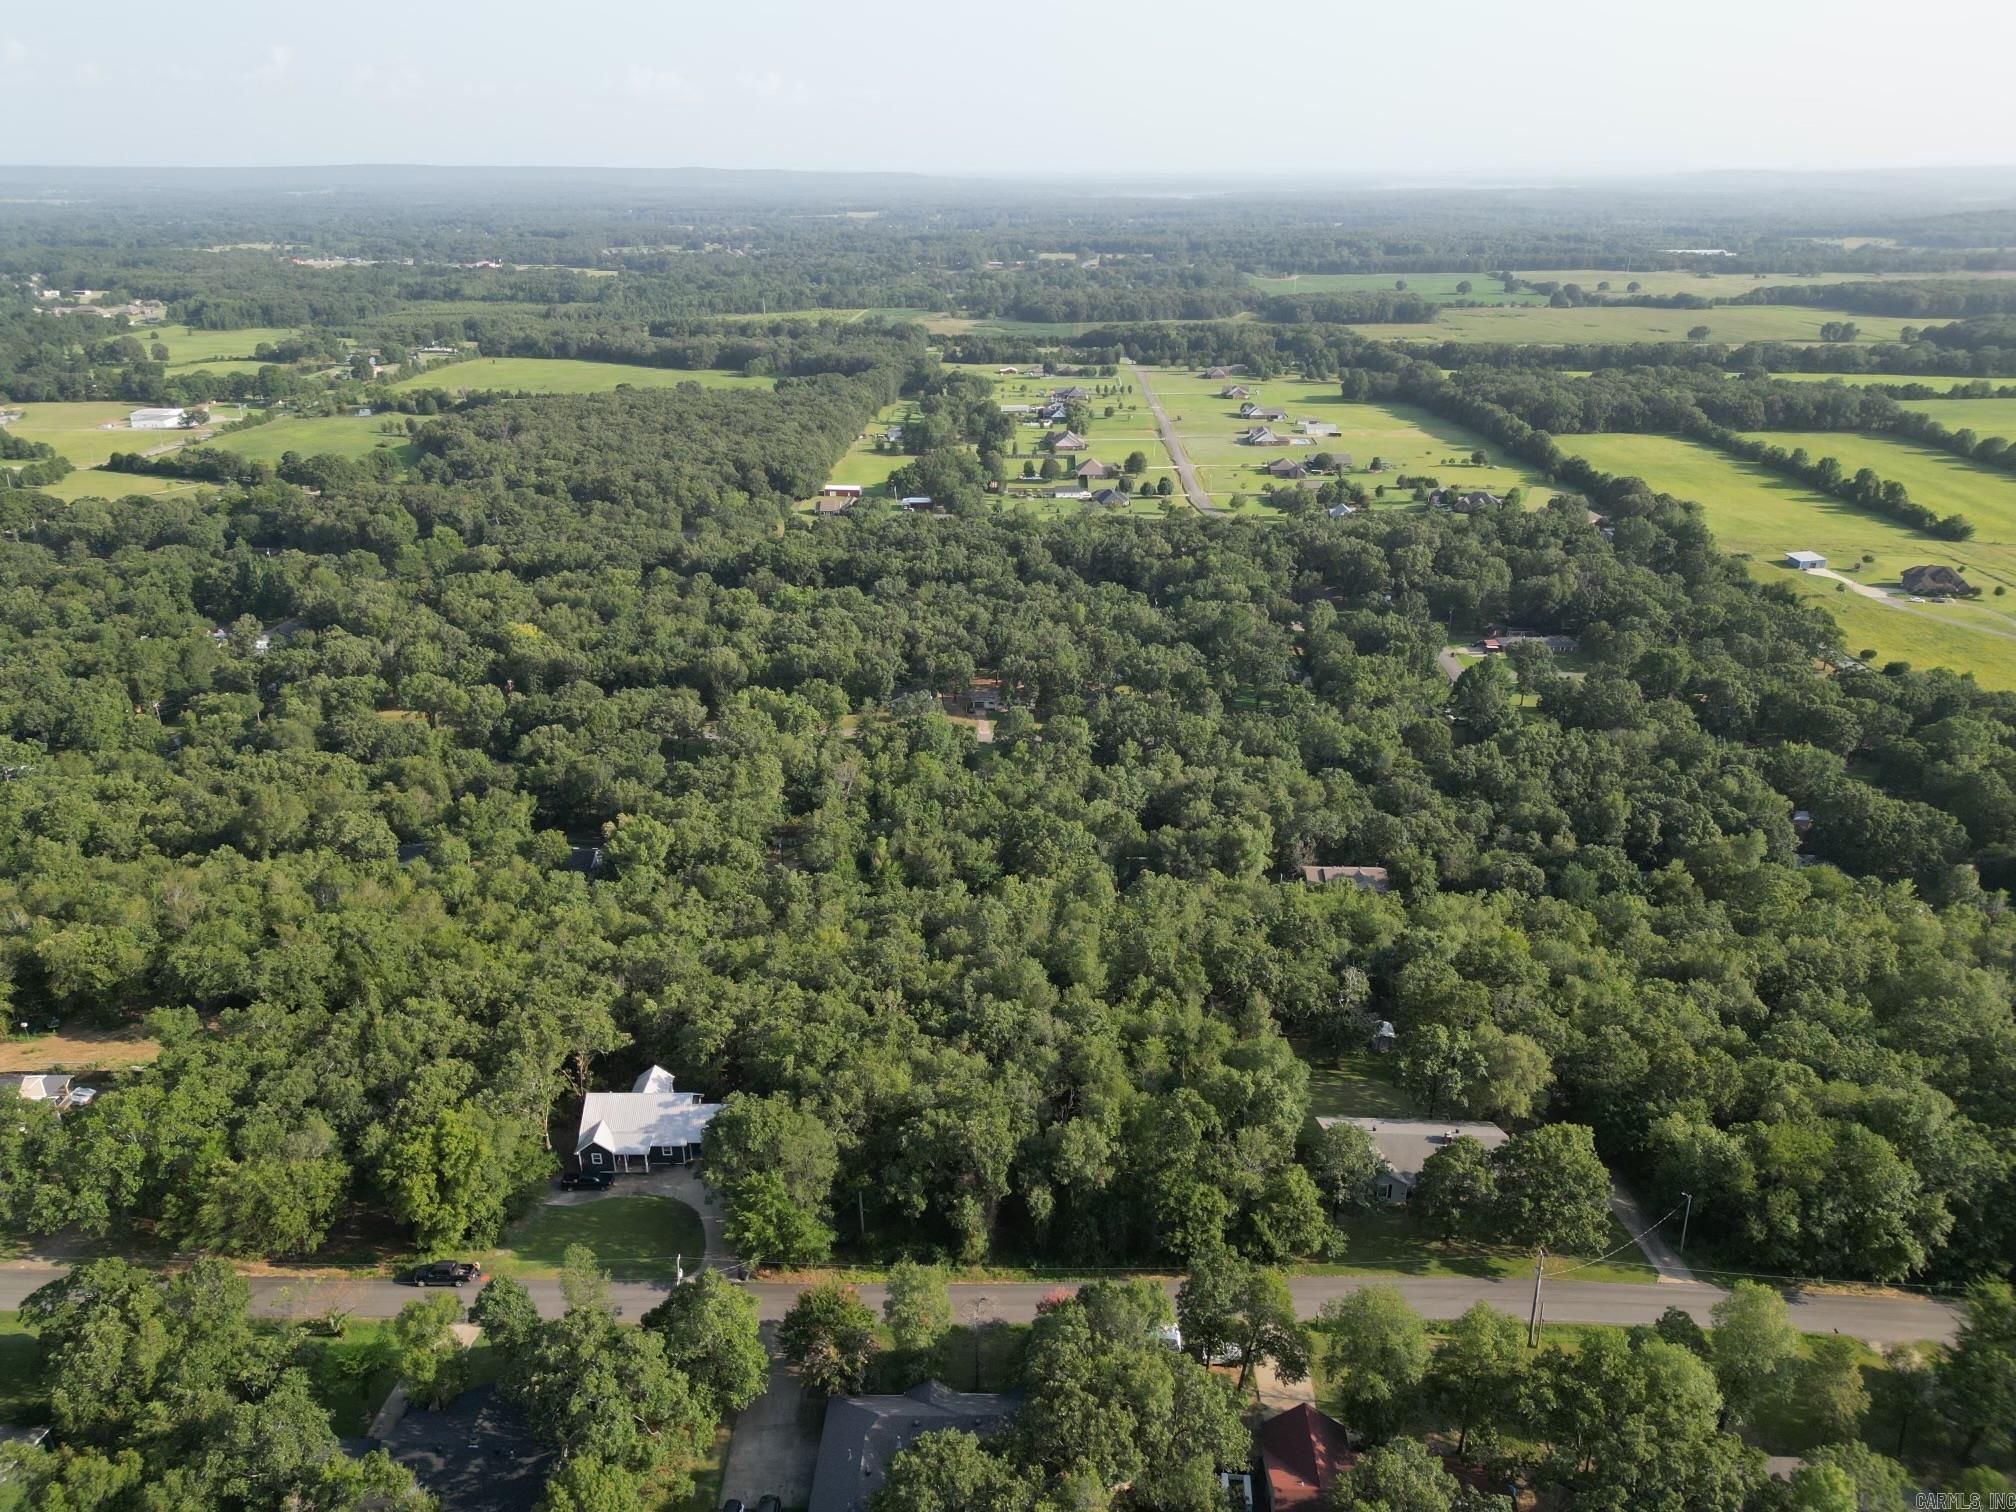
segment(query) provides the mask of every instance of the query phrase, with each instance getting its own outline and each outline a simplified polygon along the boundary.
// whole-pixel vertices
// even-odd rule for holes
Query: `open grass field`
[[[255,372],[263,365],[252,357],[257,345],[277,343],[297,334],[292,328],[249,328],[227,331],[194,330],[185,325],[164,325],[135,333],[145,343],[160,342],[168,348],[167,370],[172,374],[202,368],[216,373]]]
[[[1564,438],[1563,445],[1609,472],[1644,477],[1652,486],[1699,503],[1722,547],[1748,556],[1751,574],[1812,597],[1834,614],[1850,650],[1874,649],[1878,661],[1895,659],[1971,672],[1987,687],[2016,690],[2016,639],[2016,616],[1997,607],[2009,599],[1894,608],[1782,564],[1785,551],[1816,549],[1838,564],[1856,564],[1865,552],[1876,559],[1856,574],[1862,582],[1891,586],[1905,567],[1922,563],[1966,564],[1976,580],[1988,585],[2016,574],[2016,545],[1988,540],[1988,521],[1981,519],[1982,539],[1960,544],[1937,541],[1763,469],[1678,437],[1644,435],[1584,435]]]
[[[1691,327],[1707,325],[1711,341],[1729,343],[1756,341],[1819,342],[1821,324],[1851,317],[1858,326],[1861,342],[1895,341],[1904,324],[1924,324],[1874,316],[1843,317],[1842,312],[1795,306],[1739,306],[1700,310],[1652,308],[1630,306],[1563,308],[1531,305],[1445,311],[1435,322],[1420,324],[1363,324],[1352,328],[1372,339],[1532,344],[1665,342],[1685,340]]]
[[[396,390],[433,389],[522,391],[540,394],[575,394],[607,392],[622,386],[660,389],[693,382],[707,388],[773,388],[775,379],[719,370],[684,370],[639,365],[558,359],[518,358],[474,358],[416,374],[391,386]]]
[[[192,492],[202,485],[172,478],[120,473],[93,468],[75,470],[58,481],[39,490],[46,495],[68,502],[86,498],[121,499],[133,496],[149,497]]]
[[[1869,434],[1774,432],[1756,437],[1787,448],[1803,447],[1813,456],[1833,455],[1849,474],[1864,466],[1872,468],[1882,477],[1903,483],[1914,499],[1943,514],[1954,512],[1965,514],[1977,527],[1975,539],[1964,543],[1942,543],[1943,549],[1961,556],[1985,543],[2016,545],[2016,475],[1977,465],[1946,452],[1900,438]]]
[[[1920,411],[1955,429],[1971,428],[1981,437],[1999,436],[2016,442],[2016,398],[1983,398],[1975,399],[1899,400],[1908,408]]]
[[[677,1272],[677,1259],[682,1256],[689,1271],[700,1263],[705,1247],[704,1231],[698,1213],[674,1198],[645,1195],[607,1195],[576,1203],[539,1203],[506,1230],[499,1250],[489,1257],[499,1275],[559,1268],[569,1245],[586,1244],[613,1278],[622,1281],[673,1280]]]
[[[1248,284],[1268,294],[1306,295],[1340,293],[1395,292],[1396,281],[1405,280],[1406,292],[1441,303],[1466,299],[1495,304],[1546,304],[1546,296],[1529,292],[1507,295],[1498,280],[1484,273],[1309,273],[1278,275],[1246,274]],[[1470,293],[1459,292],[1458,283],[1470,283]]]
[[[99,1070],[120,1069],[147,1064],[159,1057],[160,1043],[141,1034],[124,1032],[111,1033],[79,1029],[74,1031],[32,1035],[0,1041],[0,1074],[52,1072],[82,1073]]]
[[[76,402],[72,403],[37,403],[20,405],[21,418],[7,426],[10,432],[26,440],[47,443],[79,468],[95,467],[108,459],[113,452],[142,450],[172,442],[177,436],[172,432],[133,432],[123,424],[136,406],[129,402]]]
[[[204,444],[253,460],[277,463],[287,451],[305,456],[330,454],[355,459],[383,446],[407,451],[402,418],[345,416],[282,418],[260,426],[220,436]],[[382,428],[388,424],[399,426],[397,433],[388,433]]]
[[[1737,298],[1758,288],[1791,287],[1948,277],[1982,277],[1977,274],[1880,274],[1841,272],[1802,275],[1769,273],[1701,272],[1685,269],[1648,272],[1580,269],[1521,272],[1521,277],[1537,282],[1575,283],[1594,292],[1599,282],[1608,281],[1610,295],[1625,295],[1629,282],[1639,282],[1641,294],[1661,297],[1685,293],[1713,299]]]

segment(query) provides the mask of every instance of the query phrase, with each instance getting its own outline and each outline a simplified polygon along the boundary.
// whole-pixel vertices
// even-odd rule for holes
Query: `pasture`
[[[423,371],[391,385],[394,391],[445,389],[451,391],[499,391],[562,395],[608,392],[621,387],[668,388],[691,382],[707,388],[771,388],[776,380],[723,370],[692,370],[619,363],[547,358],[474,358]]]
[[[260,343],[273,344],[293,337],[297,332],[291,328],[249,328],[226,331],[195,330],[185,325],[164,325],[135,333],[145,343],[161,342],[168,350],[167,370],[170,374],[201,369],[222,373],[237,371],[252,373],[265,365],[252,356]]]
[[[2016,442],[2016,397],[1971,399],[1899,400],[1900,404],[1923,413],[1954,429],[1971,428],[1983,439],[1994,435]]]
[[[1895,607],[1861,596],[1829,579],[1815,577],[1783,565],[1786,550],[1818,550],[1839,566],[1856,566],[1859,581],[1893,588],[1904,568],[1928,562],[1958,566],[1989,594],[1997,582],[2016,581],[2016,544],[1988,540],[1988,522],[1981,519],[1982,539],[1964,543],[1940,542],[1867,511],[1689,440],[1665,435],[1565,435],[1560,444],[1607,471],[1644,478],[1651,486],[1698,503],[1722,548],[1748,557],[1748,570],[1761,581],[1779,583],[1815,600],[1834,615],[1850,652],[1873,648],[1878,660],[1903,659],[1917,666],[1942,665],[1973,673],[1987,687],[2016,690],[2016,639],[2016,614],[2002,608],[2010,599]]]
[[[1779,274],[1677,269],[1652,272],[1580,269],[1521,272],[1520,277],[1536,282],[1576,283],[1591,292],[1607,280],[1611,296],[1625,296],[1632,281],[1641,284],[1640,294],[1661,297],[1688,293],[1711,299],[1734,299],[1760,288],[1795,287],[1947,277],[1981,277],[1977,274],[1891,274],[1848,272],[1832,272],[1817,274]]]
[[[1373,339],[1530,344],[1681,342],[1693,326],[1707,326],[1710,341],[1737,344],[1754,341],[1819,343],[1822,324],[1850,318],[1857,324],[1860,342],[1895,341],[1904,325],[1925,323],[1796,306],[1730,306],[1699,310],[1623,306],[1555,308],[1537,304],[1473,309],[1451,308],[1433,322],[1418,324],[1360,324],[1351,328]]]
[[[1964,513],[1976,526],[1975,540],[1960,544],[1961,550],[1986,542],[2016,544],[2016,475],[1976,465],[1944,451],[1886,435],[1833,432],[1769,432],[1752,437],[1787,448],[1802,447],[1814,458],[1832,455],[1850,475],[1862,466],[1874,469],[1881,477],[1904,484],[1913,499],[1943,514]]]
[[[1248,284],[1269,295],[1303,295],[1396,292],[1396,282],[1405,281],[1405,292],[1440,303],[1468,300],[1494,304],[1545,304],[1547,296],[1529,292],[1507,294],[1499,280],[1485,273],[1465,272],[1433,273],[1293,273],[1282,275],[1245,274]],[[1470,292],[1459,291],[1458,284],[1469,283]]]

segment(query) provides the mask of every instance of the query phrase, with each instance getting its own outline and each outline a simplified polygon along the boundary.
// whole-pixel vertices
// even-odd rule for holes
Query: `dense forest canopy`
[[[1744,452],[1941,537],[1974,527],[1752,433],[1894,431],[1999,467],[2007,443],[1931,424],[1888,392],[1771,379],[1813,353],[1777,346],[1384,344],[1377,322],[1435,316],[1416,293],[1266,294],[1247,272],[1574,265],[1689,268],[1629,218],[1529,207],[1487,239],[1463,206],[1309,230],[1306,206],[1072,208],[958,201],[864,217],[694,201],[674,227],[642,208],[569,217],[514,196],[454,228],[384,203],[360,222],[308,204],[242,246],[249,185],[200,242],[146,208],[31,209],[1,246],[0,392],[16,402],[196,395],[143,327],[41,313],[42,287],[157,300],[191,326],[292,331],[227,380],[244,399],[364,400],[405,417],[404,451],[249,463],[212,448],[115,456],[112,467],[207,485],[166,496],[60,502],[37,491],[69,467],[50,447],[12,439],[0,512],[4,986],[12,1015],[153,1024],[164,1054],[85,1113],[9,1135],[10,1219],[33,1227],[150,1225],[175,1242],[241,1254],[302,1252],[360,1213],[431,1249],[494,1234],[512,1187],[550,1168],[548,1118],[600,1070],[652,1058],[749,1103],[762,1140],[804,1136],[847,1156],[792,1199],[815,1216],[853,1207],[862,1244],[1179,1261],[1208,1240],[1278,1259],[1323,1247],[1301,1041],[1334,1044],[1379,1017],[1487,1067],[1452,1096],[1480,1114],[1581,1123],[1658,1198],[1694,1191],[1702,1232],[1757,1265],[1825,1275],[1962,1278],[2012,1261],[2008,887],[2016,878],[2016,701],[1940,671],[1856,669],[1822,613],[1744,576],[1687,503],[1564,456],[1555,433],[1665,430]],[[1337,381],[1347,399],[1406,399],[1471,427],[1550,474],[1562,496],[1523,511],[1037,521],[999,506],[1013,432],[979,379],[939,361],[1216,364]],[[1824,355],[1880,372],[2001,373],[2015,348],[1982,280],[1847,283],[1847,308],[1906,310],[1927,289],[1963,320]],[[462,393],[453,365],[472,355],[736,370],[774,384],[554,397]],[[902,486],[935,494],[941,515],[812,520],[796,509],[881,408],[912,405]],[[1751,220],[1730,271],[1956,272],[1980,266],[1927,240],[1835,245],[1811,209]],[[1575,637],[1572,671],[1534,647],[1447,685],[1433,662],[1449,625],[1501,622]],[[1013,707],[985,746],[932,712],[978,677],[998,678]],[[1076,335],[929,334],[903,308],[1078,324]],[[438,382],[388,389],[355,351],[446,350]],[[1386,866],[1392,895],[1337,894],[1293,880],[1311,862]],[[562,864],[578,844],[607,858],[592,884]],[[1752,300],[1810,297],[1760,279]]]

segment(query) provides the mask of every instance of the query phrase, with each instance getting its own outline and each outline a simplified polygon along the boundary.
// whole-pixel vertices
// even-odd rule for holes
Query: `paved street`
[[[1130,371],[1157,424],[1162,439],[1187,498],[1198,511],[1208,516],[1220,516],[1225,512],[1212,503],[1185,451],[1183,444],[1139,363],[1129,363]]]
[[[1794,1323],[1809,1333],[1837,1332],[1881,1345],[1902,1341],[1952,1339],[1957,1315],[1947,1304],[1919,1296],[1789,1292]],[[1614,1284],[1566,1279],[1545,1284],[1544,1315],[1549,1321],[1618,1324],[1651,1323],[1669,1306],[1679,1306],[1704,1323],[1723,1290],[1697,1282]],[[1288,1282],[1300,1314],[1313,1318],[1324,1301],[1377,1281],[1392,1284],[1426,1317],[1454,1318],[1480,1299],[1524,1319],[1532,1300],[1530,1279],[1297,1276]],[[332,1308],[346,1309],[361,1317],[390,1317],[417,1293],[386,1279],[259,1277],[252,1278],[255,1311],[272,1316],[310,1316]],[[1028,1322],[1057,1283],[957,1284],[950,1289],[957,1314],[1010,1322]],[[0,1266],[0,1309],[14,1309],[28,1293],[62,1273],[54,1266],[19,1263]],[[665,1283],[621,1283],[611,1286],[611,1296],[625,1318],[637,1319],[664,1295]],[[781,1319],[799,1289],[788,1284],[760,1283],[751,1285],[765,1320]],[[557,1314],[562,1306],[558,1280],[540,1279],[527,1285],[542,1313]],[[871,1283],[860,1287],[865,1300],[879,1311],[883,1288]]]

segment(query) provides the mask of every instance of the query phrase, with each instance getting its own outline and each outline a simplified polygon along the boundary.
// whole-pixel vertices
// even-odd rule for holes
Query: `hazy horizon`
[[[2016,7],[1987,0],[1925,0],[1900,47],[1895,11],[1866,0],[1702,0],[1678,20],[1580,0],[1525,15],[1480,4],[1377,9],[1353,4],[1237,12],[1191,0],[1066,5],[1047,0],[986,14],[906,0],[843,19],[797,0],[752,0],[728,9],[620,4],[561,19],[526,0],[504,0],[480,18],[368,1],[294,12],[224,0],[184,27],[122,0],[92,18],[100,46],[81,46],[72,17],[45,9],[0,20],[6,154],[13,162],[78,168],[426,166],[909,173],[972,178],[1369,179],[1389,187],[1506,177],[1526,182],[1715,172],[1957,169],[2016,163],[2000,74],[2016,38]],[[1935,60],[1909,45],[1920,36],[1941,45]]]

